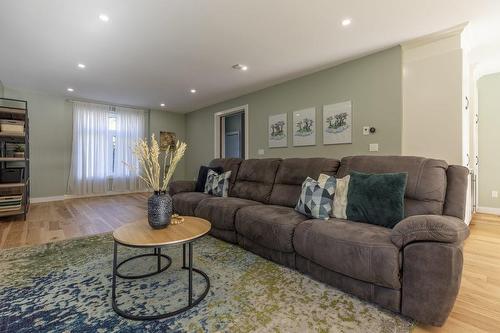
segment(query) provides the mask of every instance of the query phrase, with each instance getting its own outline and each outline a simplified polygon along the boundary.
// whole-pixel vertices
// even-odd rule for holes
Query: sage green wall
[[[401,50],[399,46],[309,75],[186,114],[187,141],[189,146],[186,158],[186,178],[193,179],[196,175],[200,165],[208,163],[214,156],[214,113],[220,111],[248,104],[249,108],[249,158],[284,157],[311,157],[320,156],[338,158],[353,154],[401,154],[402,118],[402,63]],[[322,145],[322,105],[352,100],[353,109],[353,121],[352,144],[334,145]],[[308,107],[316,107],[316,146],[292,147],[292,111]],[[288,148],[268,148],[268,115],[288,113]],[[362,135],[362,126],[376,126],[376,134],[367,136]],[[369,143],[379,143],[379,152],[373,153],[368,152]],[[258,149],[265,149],[265,155],[257,155]]]
[[[30,154],[31,192],[33,198],[59,196],[66,194],[67,184],[71,162],[72,136],[72,103],[66,101],[65,96],[54,96],[43,93],[5,87],[5,97],[20,99],[28,101],[30,125]],[[149,110],[149,128],[158,138],[160,130],[176,132],[179,138],[185,139],[185,114],[176,114],[162,110]],[[173,178],[182,180],[185,176],[185,165],[181,163]]]
[[[492,191],[500,191],[500,157],[498,148],[500,140],[500,73],[484,76],[478,82],[479,123],[478,134],[479,156],[480,161],[478,178],[479,182],[479,187],[478,192],[479,196],[478,201],[480,207],[500,208],[500,198],[492,198]]]
[[[2,81],[0,81],[0,97],[4,97],[4,87],[2,83]]]
[[[72,105],[60,96],[53,96],[39,92],[14,89],[5,86],[5,97],[17,99],[28,100],[30,127],[30,165],[31,193],[32,197],[60,196],[66,194],[67,183],[71,160],[72,128]]]
[[[149,119],[149,136],[154,133],[158,141],[160,136],[160,131],[164,131],[175,132],[177,138],[181,140],[186,141],[185,119],[185,115],[176,113],[168,112],[164,110],[150,110]],[[178,179],[185,179],[185,158],[179,163],[173,178],[177,180]]]

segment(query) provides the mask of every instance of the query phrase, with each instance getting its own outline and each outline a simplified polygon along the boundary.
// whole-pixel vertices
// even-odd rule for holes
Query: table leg
[[[113,262],[113,266],[112,283],[112,298],[113,302],[115,301],[116,297],[116,282],[117,264],[117,244],[118,243],[114,242]]]
[[[192,281],[193,263],[193,246],[191,242],[189,244],[189,295],[188,304],[191,305],[192,305],[192,292],[193,294],[192,287]]]
[[[182,268],[187,268],[186,263],[186,245],[184,242],[183,247],[183,255],[182,253],[183,259],[182,257],[183,261]]]
[[[161,254],[161,248],[154,248],[154,254],[144,254],[129,258],[119,263],[117,251],[118,242],[114,241],[113,260],[112,291],[112,306],[114,311],[122,317],[133,320],[156,320],[177,315],[186,311],[200,303],[207,295],[210,288],[210,280],[206,273],[193,267],[193,244],[189,243],[189,249],[185,249],[187,244],[183,244],[183,263],[186,267],[182,267],[188,270],[189,285],[188,294],[188,305],[178,309],[169,312],[146,315],[136,315],[126,310],[121,310],[116,303],[116,293],[117,277],[128,279],[134,279],[147,277],[161,272],[155,272],[142,275],[123,276],[119,274],[119,269],[122,264],[131,260],[142,257],[153,256],[163,257],[168,261],[168,265],[162,268],[161,273],[171,265],[171,258],[165,255]],[[193,299],[193,273],[197,273],[205,280],[206,284],[204,291]],[[188,257],[186,260],[186,251],[188,251]]]
[[[158,248],[157,251],[157,256],[158,254],[157,261],[157,269],[159,273],[161,270],[161,248]]]

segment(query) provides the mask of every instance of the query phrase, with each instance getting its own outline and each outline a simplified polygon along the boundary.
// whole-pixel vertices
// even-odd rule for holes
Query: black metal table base
[[[163,272],[171,266],[172,261],[170,257],[161,253],[161,247],[154,248],[154,253],[137,255],[129,258],[119,263],[117,261],[117,248],[118,244],[115,240],[114,244],[113,265],[112,288],[112,307],[116,313],[125,318],[133,320],[152,320],[164,318],[177,315],[190,309],[203,300],[208,293],[210,286],[210,280],[206,273],[193,267],[193,245],[191,241],[187,244],[189,248],[188,255],[188,264],[186,267],[186,244],[183,244],[183,262],[182,269],[188,270],[188,305],[185,306],[176,310],[165,313],[146,315],[135,315],[125,310],[120,309],[116,302],[116,278],[119,277],[125,279],[137,279],[149,277]],[[150,257],[151,256],[157,257],[157,267],[156,271],[138,275],[127,275],[119,273],[118,270],[122,265],[135,259],[146,257]],[[205,289],[201,295],[194,299],[193,298],[193,271],[204,277],[206,284]],[[162,258],[166,259],[167,263],[162,266]],[[128,246],[123,244],[119,244],[123,246]]]

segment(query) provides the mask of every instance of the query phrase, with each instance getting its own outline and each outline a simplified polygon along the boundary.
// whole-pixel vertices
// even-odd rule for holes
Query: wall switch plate
[[[369,144],[369,151],[372,152],[378,152],[379,150],[379,144],[377,143],[373,143]]]
[[[493,190],[491,193],[492,198],[498,198],[498,191],[497,190]]]
[[[363,126],[363,135],[369,135],[370,133],[370,126]]]
[[[265,153],[264,149],[258,149],[258,155],[264,155]]]

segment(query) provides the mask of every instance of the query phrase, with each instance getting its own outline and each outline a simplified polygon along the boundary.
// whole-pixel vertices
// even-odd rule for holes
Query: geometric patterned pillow
[[[229,180],[231,175],[231,171],[228,171],[219,175],[215,172],[213,170],[209,170],[207,176],[204,189],[204,193],[216,196],[223,197],[228,197]]]
[[[332,211],[332,197],[335,193],[336,181],[335,177],[331,176],[325,179],[323,178],[321,184],[317,181],[309,177],[303,182],[301,194],[297,204],[295,210],[309,217],[327,220],[330,216]]]

